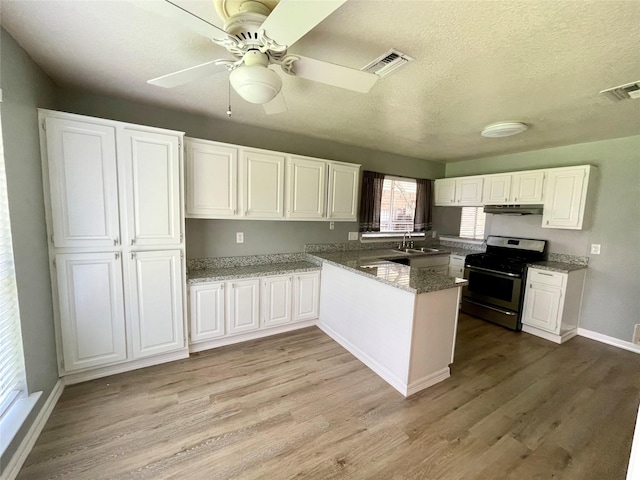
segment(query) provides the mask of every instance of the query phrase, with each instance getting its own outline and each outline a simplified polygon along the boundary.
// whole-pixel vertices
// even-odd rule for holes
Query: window
[[[483,207],[462,207],[462,211],[460,227],[460,237],[475,239],[484,239],[484,232],[486,213],[485,215]]]
[[[414,219],[416,207],[416,181],[412,179],[403,179],[395,177],[386,176],[384,180],[381,203],[380,218],[380,232],[413,232],[414,228]]]

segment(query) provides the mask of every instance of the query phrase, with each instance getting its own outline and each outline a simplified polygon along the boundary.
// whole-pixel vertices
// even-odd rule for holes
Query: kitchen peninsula
[[[403,395],[408,396],[450,377],[449,366],[453,361],[460,294],[466,280],[433,273],[425,269],[394,263],[401,254],[388,250],[370,250],[312,254],[322,261],[320,317],[318,327],[369,367]]]

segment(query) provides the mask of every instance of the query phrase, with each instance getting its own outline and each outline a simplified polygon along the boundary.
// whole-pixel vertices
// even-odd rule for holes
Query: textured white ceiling
[[[128,1],[27,1],[1,0],[1,23],[58,85],[221,118],[227,121],[301,134],[434,161],[453,161],[640,134],[640,99],[613,103],[598,91],[640,79],[640,1],[529,0],[449,1],[350,0],[288,50],[292,52],[359,69],[392,47],[416,58],[415,62],[378,82],[369,94],[360,94],[288,76],[283,77],[283,92],[289,109],[286,113],[266,116],[260,106],[249,105],[232,93],[233,117],[227,120],[228,84],[226,72],[169,90],[146,84],[148,79],[229,55],[222,48],[168,20],[142,10]],[[511,138],[485,139],[478,134],[485,125],[502,120],[519,120],[532,126],[528,132]],[[181,6],[221,26],[210,1],[176,0]]]

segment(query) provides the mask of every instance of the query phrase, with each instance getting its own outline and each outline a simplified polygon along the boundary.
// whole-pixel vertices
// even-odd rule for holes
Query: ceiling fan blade
[[[166,88],[171,88],[191,82],[198,79],[213,75],[227,69],[226,65],[217,64],[218,60],[209,62],[175,72],[149,80],[147,83]]]
[[[176,4],[166,0],[130,0],[133,4],[146,11],[151,12],[169,19],[181,24],[182,26],[207,38],[223,38],[229,36],[227,32],[192,13]]]
[[[281,0],[264,22],[261,27],[266,32],[267,36],[279,44],[289,47],[342,5],[348,0],[341,0],[303,1],[298,0]]]
[[[294,62],[292,70],[295,75],[302,78],[358,92],[367,94],[380,77],[378,75],[318,60],[312,58],[299,56],[299,59]]]
[[[276,97],[269,102],[263,105],[264,110],[267,115],[282,113],[287,111],[287,106],[281,90]]]

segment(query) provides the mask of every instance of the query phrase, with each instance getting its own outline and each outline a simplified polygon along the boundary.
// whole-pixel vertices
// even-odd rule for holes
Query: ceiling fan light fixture
[[[243,65],[231,71],[229,79],[231,84],[236,92],[245,100],[251,103],[258,104],[265,104],[272,100],[280,91],[282,87],[282,80],[275,72],[261,65]]]
[[[498,122],[489,125],[484,128],[481,133],[482,137],[493,138],[497,138],[510,136],[522,133],[528,129],[527,125],[521,122]]]

